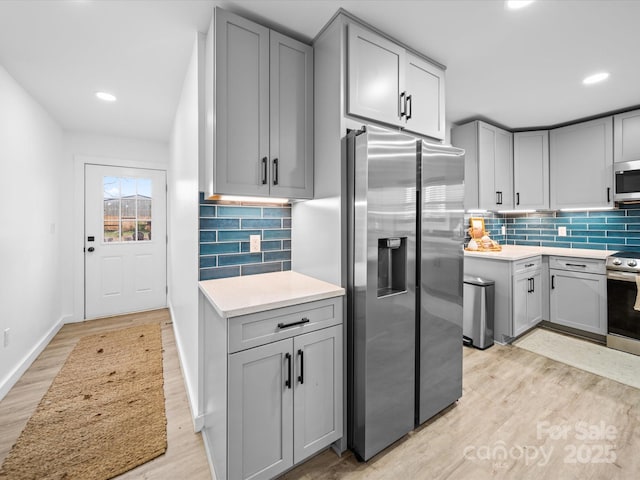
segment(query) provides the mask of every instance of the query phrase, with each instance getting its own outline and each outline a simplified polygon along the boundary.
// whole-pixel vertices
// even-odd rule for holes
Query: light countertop
[[[548,255],[574,257],[580,258],[599,259],[603,260],[616,251],[604,250],[583,249],[569,248],[547,247],[524,246],[514,245],[502,245],[502,250],[498,252],[477,252],[465,250],[464,255],[468,257],[488,258],[498,260],[511,261],[518,260],[538,255]]]
[[[209,301],[220,316],[227,318],[313,301],[326,299],[344,295],[346,289],[293,271],[278,272],[203,281],[199,282],[199,289]]]

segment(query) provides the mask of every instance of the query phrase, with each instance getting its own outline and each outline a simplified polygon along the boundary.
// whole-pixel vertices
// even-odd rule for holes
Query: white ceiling
[[[253,0],[231,1],[193,0],[1,0],[0,5],[0,64],[67,129],[163,141],[167,142],[196,31],[206,32],[214,5],[220,5],[310,42],[340,6],[447,67],[447,120],[456,123],[473,118],[483,118],[512,129],[549,126],[640,105],[640,64],[637,51],[640,40],[640,0],[540,0],[520,11],[507,11],[502,0],[349,0]],[[603,70],[612,73],[606,83],[585,87],[580,82],[585,75]],[[93,97],[96,90],[108,90],[119,97],[115,104],[104,104]]]

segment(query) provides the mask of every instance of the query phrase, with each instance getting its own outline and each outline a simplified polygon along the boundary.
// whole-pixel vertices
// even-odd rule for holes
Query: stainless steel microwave
[[[614,179],[614,201],[618,202],[633,201],[640,201],[640,161],[631,161],[629,162],[623,162],[614,164],[614,170],[615,174]]]

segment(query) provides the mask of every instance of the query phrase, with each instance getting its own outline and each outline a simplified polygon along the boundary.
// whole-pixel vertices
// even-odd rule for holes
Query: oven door
[[[640,161],[635,161],[631,162],[623,162],[615,165],[615,180],[614,201],[631,201],[640,200]]]
[[[637,273],[616,271],[609,270],[607,273],[607,299],[608,321],[608,333],[635,339],[640,340],[640,311],[635,310],[634,307],[638,293],[638,287],[636,281]]]

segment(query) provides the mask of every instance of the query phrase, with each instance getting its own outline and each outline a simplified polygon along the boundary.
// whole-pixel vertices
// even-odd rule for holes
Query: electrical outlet
[[[261,239],[260,235],[250,235],[250,253],[257,253],[261,251]]]
[[[502,235],[506,235],[506,226],[503,225],[501,228],[501,233]]]
[[[4,330],[3,337],[3,345],[5,348],[9,346],[9,336],[10,330],[11,329],[7,328]]]
[[[567,231],[566,226],[559,226],[558,229],[558,236],[567,236]]]

